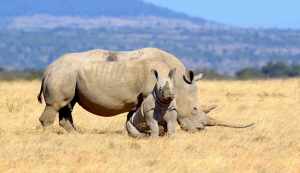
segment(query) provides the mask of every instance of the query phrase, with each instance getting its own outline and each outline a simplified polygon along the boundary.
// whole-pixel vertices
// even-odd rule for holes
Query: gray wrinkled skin
[[[176,68],[176,74],[174,77],[174,87],[176,91],[176,100],[178,117],[177,119],[182,128],[188,131],[196,129],[202,122],[195,122],[199,119],[203,119],[204,115],[200,109],[198,94],[198,90],[195,79],[199,79],[199,77],[195,77],[192,71],[188,71],[180,61],[174,56],[164,51],[154,48],[144,48],[139,50],[123,52],[114,52],[103,50],[95,50],[84,52],[67,54],[59,58],[54,62],[48,66],[43,76],[40,94],[38,95],[38,99],[41,103],[43,94],[46,105],[44,111],[39,119],[42,125],[46,127],[54,123],[57,113],[59,114],[59,124],[69,132],[74,131],[75,129],[71,113],[75,104],[77,103],[88,111],[96,115],[108,117],[135,110],[142,100],[138,98],[145,98],[152,90],[155,84],[156,78],[151,74],[151,69],[156,69],[162,78],[166,77],[171,69]]]
[[[127,131],[130,136],[138,138],[145,137],[150,129],[150,137],[159,137],[159,125],[163,126],[165,132],[166,130],[168,136],[172,136],[175,134],[177,121],[176,103],[175,98],[174,80],[173,78],[175,74],[175,68],[169,72],[168,79],[160,78],[158,72],[154,71],[157,81],[153,90],[143,101],[141,104],[133,114],[133,115],[128,114],[128,119],[126,123],[126,127]]]

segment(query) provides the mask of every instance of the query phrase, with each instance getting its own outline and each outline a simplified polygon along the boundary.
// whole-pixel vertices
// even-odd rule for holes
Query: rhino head
[[[177,92],[176,100],[178,116],[178,123],[182,129],[188,131],[193,132],[204,129],[207,126],[220,126],[236,128],[243,128],[248,127],[254,124],[242,125],[236,125],[216,120],[208,116],[208,113],[217,106],[209,107],[206,109],[202,109],[199,103],[199,93],[197,82],[202,78],[202,74],[195,76],[192,71],[187,70],[182,76],[178,76],[176,83],[178,90],[177,88],[176,94]]]
[[[155,76],[156,80],[156,83],[154,89],[154,93],[161,102],[168,103],[175,99],[175,94],[174,79],[176,70],[175,68],[171,70],[170,70],[168,75],[169,76],[165,78],[159,76],[157,71],[156,70],[152,70],[152,72]]]

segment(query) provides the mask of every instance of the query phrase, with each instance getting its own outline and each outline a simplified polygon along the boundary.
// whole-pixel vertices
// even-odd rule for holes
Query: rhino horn
[[[217,108],[217,105],[213,105],[207,106],[201,105],[201,110],[206,114],[210,113],[211,111]]]
[[[220,121],[213,118],[209,116],[208,115],[207,122],[206,126],[220,126],[234,128],[245,128],[253,126],[256,123],[251,123],[246,125],[234,124],[228,124],[230,123]]]

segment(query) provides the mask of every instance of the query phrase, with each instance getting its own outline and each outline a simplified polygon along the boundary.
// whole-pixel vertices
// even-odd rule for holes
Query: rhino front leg
[[[149,121],[148,124],[151,130],[151,132],[150,136],[155,138],[158,137],[159,137],[159,129],[158,122],[157,121],[153,119],[153,121]]]
[[[150,136],[155,138],[159,136],[159,128],[157,120],[154,119],[153,115],[153,111],[149,111],[148,113],[147,111],[146,117],[145,115],[147,125],[150,127],[151,132]]]
[[[170,137],[174,136],[176,132],[177,116],[177,115],[176,111],[172,111],[168,113],[165,117],[165,119],[167,123],[167,135]]]
[[[175,121],[170,121],[168,122],[167,123],[167,127],[168,131],[167,132],[167,136],[172,137],[175,135],[176,131],[176,127],[175,124],[176,126],[176,121],[174,122]]]

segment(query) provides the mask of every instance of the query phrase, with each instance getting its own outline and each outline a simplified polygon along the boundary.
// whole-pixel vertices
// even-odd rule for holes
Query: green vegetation
[[[267,77],[261,72],[261,70],[254,68],[247,68],[243,69],[239,71],[236,73],[236,77],[239,79],[254,79],[263,78]]]
[[[300,65],[288,65],[282,62],[269,62],[264,66],[260,68],[245,68],[236,72],[234,76],[224,75],[226,74],[221,74],[216,71],[212,69],[198,69],[194,70],[196,74],[200,73],[204,73],[204,79],[213,80],[232,80],[237,79],[241,80],[258,79],[277,78],[300,77]],[[43,70],[26,69],[21,71],[7,71],[0,67],[0,80],[9,80],[7,81],[16,80],[31,80],[38,79],[42,78]]]
[[[213,69],[221,73],[233,74],[237,71],[249,66],[258,67],[271,61],[279,61],[300,64],[300,45],[300,32],[292,31],[279,31],[275,30],[265,31],[260,31],[258,36],[256,31],[238,30],[232,32],[220,29],[218,30],[190,31],[180,28],[176,28],[167,30],[163,28],[144,28],[110,28],[92,29],[88,30],[80,29],[61,28],[48,30],[0,30],[0,66],[9,69],[16,69],[21,70],[29,68],[34,69],[40,69],[44,68],[50,63],[63,54],[69,52],[83,51],[91,49],[130,50],[145,47],[157,47],[168,51],[180,58],[189,68],[195,68],[199,67],[207,69]],[[277,40],[272,40],[273,35],[276,35]]]
[[[5,81],[22,80],[31,80],[40,79],[42,75],[43,71],[41,70],[33,70],[29,69],[20,71],[6,71],[0,68],[0,81]]]
[[[196,73],[200,73],[200,72],[204,73],[204,77],[207,79],[238,79],[242,80],[255,79],[279,78],[298,77],[300,77],[300,65],[288,65],[282,62],[269,62],[264,66],[260,68],[245,68],[236,72],[234,76],[231,76],[220,74],[213,70],[196,70]]]
[[[288,65],[282,62],[270,62],[267,64],[260,69],[254,68],[249,68],[243,69],[239,71],[236,73],[236,77],[239,79],[244,79],[263,78],[280,78],[295,77],[299,77],[300,75],[300,65]]]
[[[204,75],[203,74],[203,79],[214,80],[219,80],[230,79],[234,79],[234,77],[232,76],[227,75],[218,73],[217,71],[210,69],[206,69],[200,70],[202,69],[197,69],[193,72],[195,72],[195,74],[203,73]]]

